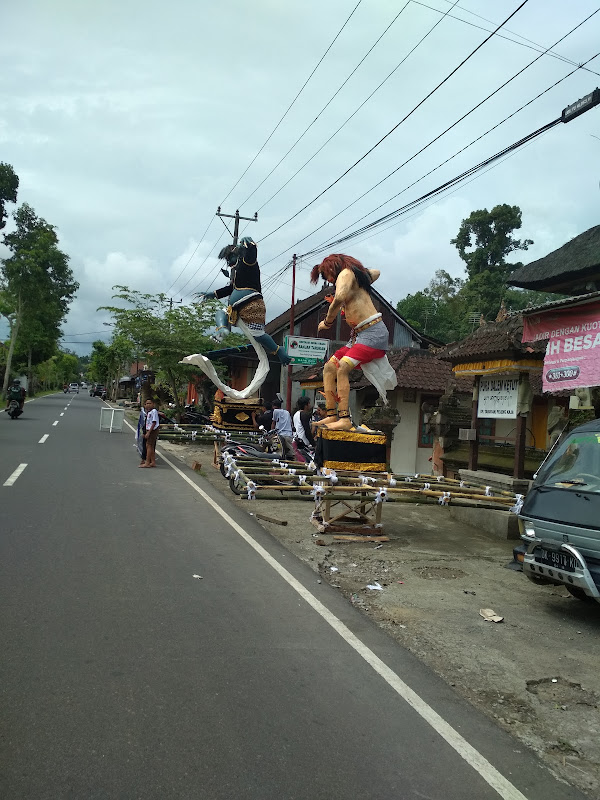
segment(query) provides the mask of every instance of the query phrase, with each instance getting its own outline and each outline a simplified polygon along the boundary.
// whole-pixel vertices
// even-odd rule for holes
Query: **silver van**
[[[600,603],[600,418],[575,428],[561,440],[536,474],[532,487],[526,497],[519,515],[521,537],[525,545],[522,557],[523,570],[526,576],[535,583],[564,585],[573,596],[583,600],[594,600]]]

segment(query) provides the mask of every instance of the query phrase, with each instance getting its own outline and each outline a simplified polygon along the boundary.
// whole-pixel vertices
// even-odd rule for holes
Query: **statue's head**
[[[356,259],[350,256],[342,254],[333,254],[328,256],[318,265],[314,266],[311,272],[311,283],[316,284],[320,277],[331,284],[335,284],[338,276],[345,269],[351,269],[354,273],[358,283],[359,287],[368,291],[371,284],[371,278],[367,269]]]
[[[238,251],[243,261],[247,265],[254,265],[257,260],[257,245],[251,237],[243,237],[238,244]]]
[[[227,263],[230,268],[235,265],[238,259],[238,254],[236,246],[231,244],[222,248],[218,256],[219,259],[224,259]]]
[[[243,263],[250,266],[256,263],[257,257],[257,244],[249,237],[243,237],[237,245],[230,244],[224,247],[219,253],[219,259],[225,259],[229,267],[235,266],[241,257]]]

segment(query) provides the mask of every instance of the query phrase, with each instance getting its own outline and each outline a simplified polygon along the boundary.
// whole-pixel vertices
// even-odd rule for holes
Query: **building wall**
[[[390,404],[395,405],[401,416],[400,422],[394,429],[391,447],[391,468],[393,472],[404,473],[418,473],[432,474],[432,465],[430,459],[432,455],[432,447],[418,447],[420,429],[422,393],[417,391],[415,403],[404,400],[404,390],[399,389],[392,392],[395,397],[390,397]]]

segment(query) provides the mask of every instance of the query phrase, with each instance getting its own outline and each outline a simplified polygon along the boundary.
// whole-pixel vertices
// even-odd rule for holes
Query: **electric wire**
[[[386,27],[362,58],[356,65],[315,117],[304,130],[278,162],[258,185],[246,198],[240,205],[241,208],[246,204],[277,169],[281,164],[300,142],[345,86],[394,24],[404,11],[410,4],[413,0],[408,0]],[[459,0],[455,0],[455,5],[458,1]]]
[[[204,232],[200,238],[197,244],[188,260],[183,268],[177,277],[165,292],[165,294],[168,294],[176,283],[177,283],[185,271],[192,260],[212,224],[214,220],[214,216],[210,221]]]
[[[310,158],[301,165],[283,185],[260,206],[258,210],[261,211],[312,161],[373,97],[407,60],[416,50],[421,44],[443,20],[445,16],[449,16],[449,12],[446,12],[410,50],[352,113],[326,140],[313,154]],[[459,1],[455,0],[454,6]],[[405,5],[400,13],[405,9]]]
[[[423,209],[435,204],[439,199],[439,195],[422,204],[413,214],[403,215],[389,224],[383,226],[355,240],[355,244],[359,244],[392,228],[421,213]],[[476,174],[468,180],[462,182],[450,191],[443,192],[444,198],[456,193],[459,189],[472,183],[480,178],[488,172],[496,168],[503,163],[516,155],[520,151],[516,150],[508,154]],[[533,144],[533,140],[523,145],[523,150]],[[549,131],[546,131],[539,135],[544,136]]]
[[[180,292],[178,292],[182,294],[182,299],[192,295],[198,287],[184,295],[183,294],[183,290],[195,277],[202,268],[217,246],[225,234],[223,231],[207,255],[197,269],[180,290]]]
[[[448,163],[473,145],[498,128],[503,124],[568,78],[570,77],[582,67],[576,67],[576,68],[558,80],[490,128],[449,157],[400,191],[388,198],[382,203],[334,235],[338,236],[380,209],[387,204]],[[600,53],[597,53],[584,63],[589,63],[598,57]],[[295,243],[292,247],[294,247],[299,243]],[[335,218],[333,216],[328,222]],[[351,206],[347,206],[345,210]]]
[[[550,122],[468,169],[414,200],[374,221],[345,236],[333,241],[322,247],[315,248],[302,254],[303,259],[314,255],[322,249],[328,249],[350,240],[373,228],[378,227],[389,220],[394,219],[419,206],[431,197],[441,194],[448,188],[463,182],[467,178],[481,170],[504,156],[536,138],[562,122],[562,117],[558,117]]]
[[[354,205],[387,180],[433,144],[477,109],[498,92],[541,58],[545,54],[541,54],[500,86],[474,107],[418,151],[353,201],[308,234],[275,256],[273,260],[279,257],[295,247],[331,222]],[[596,54],[564,76],[468,144],[412,183],[343,229],[341,233],[369,216],[431,174],[490,133],[511,118],[596,58],[600,54]],[[600,11],[600,7],[556,42],[562,41]]]
[[[263,144],[239,178],[229,191],[221,203],[222,206],[238,185],[264,149],[294,105],[313,76],[331,49],[354,14],[363,0],[358,0],[355,6],[332,41],[329,45],[308,77],[278,122]]]
[[[494,36],[496,32],[523,8],[530,0],[522,0],[518,7],[490,34],[475,48],[409,112],[387,133],[353,164],[344,171],[341,175],[318,194],[308,203],[264,237],[262,237],[262,241],[264,241],[285,226],[313,204],[328,191],[340,181],[360,163],[364,160],[384,141],[408,119],[459,70],[466,63]]]
[[[261,211],[317,156],[363,107],[373,96],[388,80],[404,62],[413,51],[411,50],[409,54],[401,60],[379,85],[374,90],[336,130],[326,140],[282,185],[279,189],[275,192],[257,209]],[[524,46],[546,55],[551,55],[572,65],[577,66],[577,62],[552,52],[556,44],[546,49],[532,41],[533,47],[522,43],[498,33],[497,36],[505,39],[521,46]],[[457,5],[456,1],[446,13],[446,15],[456,20],[485,31],[489,32],[489,29],[481,27],[459,17],[454,16],[449,12]],[[421,2],[417,0],[410,0],[414,3],[435,11],[440,14],[444,14],[440,10]],[[585,67],[581,68],[594,74],[600,74]],[[520,37],[530,42],[526,37]],[[446,0],[450,4],[453,0]],[[462,9],[464,12],[468,9]],[[515,33],[516,36],[521,36]]]
[[[505,33],[510,33],[523,41],[519,42],[502,33],[498,33],[496,37],[504,39],[520,46],[540,52],[544,49],[547,55],[575,66],[577,62],[559,53],[552,52],[552,48],[548,49],[536,42],[515,32],[505,29]],[[474,16],[487,22],[492,25],[498,24],[491,20],[477,13],[456,4],[457,9]],[[448,16],[465,24],[485,31],[489,31],[489,29],[449,13]],[[441,14],[444,12],[419,0],[411,0],[412,2]],[[585,70],[596,75],[600,75],[600,73],[590,69]],[[451,3],[453,0],[445,0],[445,2]]]

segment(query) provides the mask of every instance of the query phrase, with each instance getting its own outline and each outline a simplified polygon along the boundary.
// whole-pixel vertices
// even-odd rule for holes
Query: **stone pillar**
[[[475,438],[469,442],[469,452],[468,469],[475,471],[478,469],[479,430],[479,428],[477,413],[480,376],[476,376],[473,388],[472,413],[471,416],[471,429],[475,431]]]

